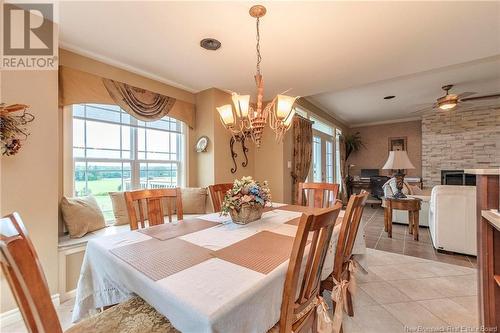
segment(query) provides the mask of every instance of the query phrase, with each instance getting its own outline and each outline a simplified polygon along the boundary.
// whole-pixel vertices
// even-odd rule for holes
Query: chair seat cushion
[[[134,298],[108,309],[98,314],[80,322],[68,329],[65,333],[86,333],[88,332],[99,333],[179,333],[164,316],[159,313],[152,307],[139,297]]]

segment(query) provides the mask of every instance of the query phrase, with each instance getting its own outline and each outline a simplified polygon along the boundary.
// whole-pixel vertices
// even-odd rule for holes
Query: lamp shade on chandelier
[[[294,104],[298,97],[293,97],[282,94],[277,95],[272,101],[263,106],[263,96],[264,92],[263,81],[263,77],[261,73],[260,64],[262,59],[260,51],[260,33],[259,26],[260,18],[264,16],[266,12],[266,7],[257,5],[250,8],[249,12],[252,17],[256,18],[257,43],[256,47],[257,53],[257,62],[255,79],[257,90],[257,96],[255,105],[250,103],[250,95],[240,95],[236,93],[232,93],[232,104],[228,104],[217,107],[221,120],[225,128],[229,130],[233,136],[250,136],[258,148],[261,146],[263,131],[268,121],[271,129],[275,132],[277,141],[281,142],[286,131],[290,129],[293,117],[295,113]]]

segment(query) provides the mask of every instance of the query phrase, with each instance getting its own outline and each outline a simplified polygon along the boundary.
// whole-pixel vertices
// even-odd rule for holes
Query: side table
[[[388,237],[392,239],[392,219],[393,209],[400,210],[404,210],[408,211],[408,215],[409,233],[414,235],[414,240],[418,241],[419,235],[419,212],[421,208],[421,199],[408,197],[408,198],[399,199],[388,197],[384,197],[383,200],[385,202],[384,215],[384,230],[388,233]]]

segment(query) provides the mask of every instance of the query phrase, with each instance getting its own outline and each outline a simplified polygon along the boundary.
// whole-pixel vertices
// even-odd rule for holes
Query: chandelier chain
[[[256,19],[256,32],[257,30],[256,38],[257,44],[256,42],[257,61],[256,70],[257,68],[257,72],[260,76],[261,72],[260,65],[262,59],[260,51],[260,26],[259,28],[260,19],[258,16]]]

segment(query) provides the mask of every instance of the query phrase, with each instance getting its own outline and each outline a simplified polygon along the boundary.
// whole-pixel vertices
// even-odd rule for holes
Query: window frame
[[[88,118],[85,111],[84,116],[79,115],[75,115],[73,111],[75,106],[84,106],[88,104],[92,105],[94,103],[83,103],[81,104],[71,105],[64,108],[63,124],[66,130],[64,136],[64,154],[68,156],[64,160],[64,194],[68,196],[76,196],[76,181],[75,172],[77,163],[85,163],[85,169],[88,170],[88,163],[120,163],[122,166],[122,191],[128,190],[125,187],[124,167],[125,163],[130,165],[130,184],[131,190],[141,189],[141,165],[151,165],[172,164],[176,166],[177,174],[176,181],[177,187],[181,187],[186,184],[187,176],[187,150],[186,145],[188,133],[186,124],[173,118],[177,125],[175,130],[168,129],[160,129],[148,126],[146,122],[141,122],[130,115],[130,123],[123,123],[120,115],[120,122]],[[87,126],[84,126],[84,142],[83,147],[74,147],[73,141],[74,119],[86,121],[116,125],[120,127],[120,158],[91,157],[87,157],[87,150],[92,148],[87,148]],[[164,160],[158,159],[147,159],[147,154],[156,152],[147,150],[147,137],[144,145],[145,151],[139,151],[140,147],[138,145],[140,129],[162,131],[160,132],[179,134],[179,139],[175,142],[177,155],[177,160],[166,159]],[[127,157],[123,157],[123,144],[124,136],[122,133],[124,125],[130,127],[130,132],[129,136],[130,144],[130,155]],[[73,156],[74,148],[83,148],[84,153],[84,157],[77,157]],[[111,150],[115,151],[117,150],[106,148],[96,148],[102,151]],[[92,106],[99,109],[109,110],[95,105]],[[144,153],[144,158],[139,158],[140,153]],[[84,181],[88,182],[87,174]],[[71,178],[71,184],[67,184]],[[126,112],[120,109],[120,112]],[[70,166],[68,165],[71,160]]]

